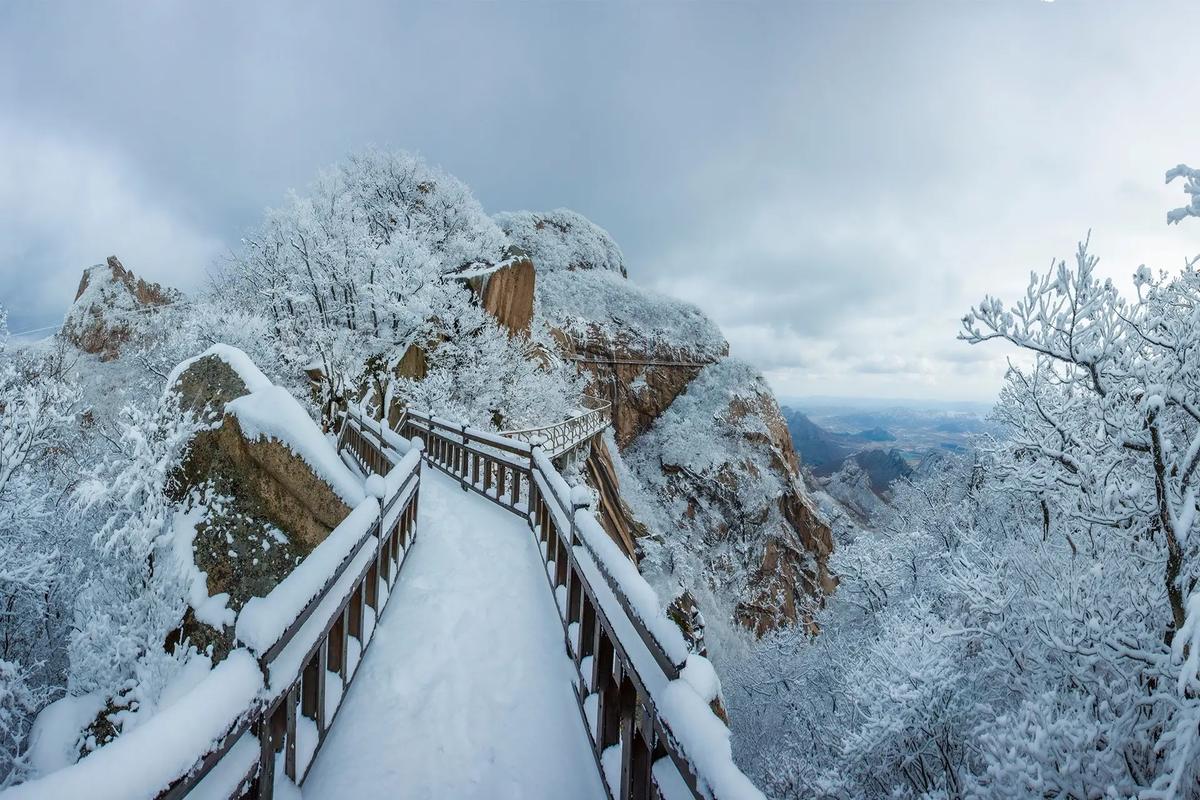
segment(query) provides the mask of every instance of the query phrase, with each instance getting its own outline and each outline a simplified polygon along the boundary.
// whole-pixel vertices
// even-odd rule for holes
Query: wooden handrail
[[[283,751],[285,775],[299,786],[306,776],[342,703],[383,611],[382,591],[390,595],[416,534],[420,470],[414,469],[381,501],[375,521],[345,556],[314,598],[309,601],[277,640],[258,656],[265,687],[258,698],[194,766],[159,795],[162,800],[181,799],[204,780],[244,735],[257,737],[260,756],[240,780],[233,797],[272,798],[277,754]],[[400,463],[397,454],[360,414],[343,412],[338,438],[338,450],[348,452],[364,470],[384,475]],[[298,723],[303,716],[315,723],[317,740],[306,763],[297,764]],[[342,683],[341,701],[328,713],[326,683],[328,674],[336,674]],[[358,661],[349,665],[350,639],[358,641]],[[274,673],[277,667],[288,668],[294,662],[297,666],[282,677]],[[367,609],[376,620],[368,626]],[[319,627],[302,636],[318,620]],[[366,558],[367,548],[373,544],[374,550]]]
[[[693,798],[718,798],[718,793],[711,783],[698,776],[697,765],[689,759],[656,702],[656,693],[681,677],[682,660],[676,661],[649,628],[593,543],[579,532],[576,515],[580,511],[560,489],[565,483],[547,458],[538,457],[535,450],[497,442],[497,437],[410,408],[398,429],[399,435],[423,440],[425,462],[458,480],[464,490],[473,491],[526,519],[546,561],[546,575],[556,598],[565,590],[566,603],[558,602],[566,644],[577,671],[576,698],[601,776],[606,775],[600,758],[607,748],[622,744],[619,786],[604,783],[611,797],[621,800],[646,800],[663,796],[665,788],[658,785],[654,766],[667,759]]]
[[[236,746],[240,765],[247,755],[244,736],[256,737],[259,756],[241,778],[234,797],[271,798],[279,753],[288,778],[302,784],[341,705],[328,709],[326,683],[330,675],[347,689],[384,608],[383,591],[390,593],[416,533],[420,470],[394,474],[403,445],[392,433],[411,439],[426,463],[457,479],[462,486],[525,518],[535,538],[560,612],[566,647],[576,670],[575,695],[595,759],[610,797],[622,800],[649,800],[668,794],[662,779],[698,798],[725,798],[688,754],[661,707],[660,697],[680,697],[669,693],[671,683],[682,684],[683,642],[655,635],[616,575],[594,538],[604,535],[589,511],[583,511],[545,453],[527,444],[409,409],[393,431],[353,410],[342,415],[337,447],[366,473],[387,474],[376,520],[283,633],[258,655],[266,688],[192,769],[159,796],[173,799],[188,795]],[[609,785],[601,755],[619,744],[621,757],[618,785]],[[315,726],[315,737],[306,762],[299,763],[298,738]],[[358,661],[351,665],[351,640],[358,640]],[[706,700],[691,698],[703,714]],[[748,781],[731,792],[741,797]],[[683,720],[695,720],[695,706]],[[306,728],[298,723],[305,717],[312,723]]]

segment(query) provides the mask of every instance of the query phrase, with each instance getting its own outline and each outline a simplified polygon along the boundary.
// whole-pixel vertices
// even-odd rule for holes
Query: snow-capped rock
[[[638,287],[611,271],[539,273],[537,290],[538,312],[554,331],[565,356],[572,359],[592,377],[591,393],[612,403],[612,413],[618,444],[623,448],[644,432],[698,373],[703,366],[727,355],[728,345],[717,327],[692,305]]]
[[[599,514],[608,532],[633,557],[648,555],[642,566],[664,588],[681,585],[700,598],[715,598],[722,608],[712,610],[760,633],[779,625],[802,621],[803,598],[818,596],[834,587],[825,565],[832,548],[831,534],[806,493],[790,435],[770,388],[752,368],[728,357],[728,344],[717,326],[693,305],[635,286],[602,253],[620,253],[602,229],[587,223],[551,224],[560,212],[544,215],[527,213],[497,217],[502,228],[531,254],[538,274],[536,315],[553,329],[561,351],[591,375],[591,392],[611,402],[615,436],[594,446],[607,451],[589,462],[589,476],[603,498],[618,494],[609,484],[619,482],[619,500],[600,504]]]
[[[84,352],[98,354],[101,360],[108,361],[117,357],[126,343],[137,339],[149,316],[180,300],[182,296],[176,291],[135,277],[114,255],[105,262],[85,269],[73,304],[65,316],[60,335]]]
[[[699,574],[682,578],[702,581],[725,597],[740,623],[760,634],[779,625],[803,621],[800,599],[818,596],[834,588],[825,563],[833,548],[830,530],[818,516],[800,478],[798,461],[775,398],[761,376],[743,362],[728,358],[704,369],[649,429],[627,449],[625,456],[630,468],[664,508],[665,518],[658,532],[664,537],[663,550],[646,566],[663,570],[690,560]]]
[[[859,522],[865,524],[880,510],[886,507],[886,503],[877,493],[868,474],[854,457],[844,461],[840,470],[822,481],[824,491],[844,507]]]
[[[494,219],[510,240],[532,256],[540,272],[545,273],[562,270],[609,270],[626,277],[626,269],[621,249],[607,232],[583,216],[566,208],[547,212],[522,211],[497,214]]]

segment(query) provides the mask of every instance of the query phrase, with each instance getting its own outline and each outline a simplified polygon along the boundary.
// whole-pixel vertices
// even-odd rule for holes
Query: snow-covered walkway
[[[564,648],[562,630],[531,533],[520,518],[459,487],[454,481],[425,465],[421,481],[418,536],[371,645],[302,792],[306,800],[394,798],[604,798],[604,794],[572,691],[570,662]]]

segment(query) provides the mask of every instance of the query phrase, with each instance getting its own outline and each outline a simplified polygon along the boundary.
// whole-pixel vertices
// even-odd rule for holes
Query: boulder
[[[240,362],[240,352],[228,348],[185,362],[171,383],[182,408],[196,414],[205,424],[193,439],[179,470],[181,503],[201,502],[206,508],[192,544],[196,567],[207,576],[207,595],[230,594],[229,607],[239,609],[250,597],[266,595],[352,510],[346,500],[310,463],[299,449],[274,436],[248,436],[238,416],[226,409],[228,404],[255,391],[273,390],[270,382],[247,361]],[[312,427],[304,435],[320,434],[306,414],[302,421]]]

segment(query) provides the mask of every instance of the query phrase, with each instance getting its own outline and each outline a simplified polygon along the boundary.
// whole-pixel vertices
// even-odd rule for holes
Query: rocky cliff
[[[182,296],[176,291],[138,278],[123,266],[116,256],[111,256],[103,263],[84,270],[73,304],[65,318],[60,333],[68,341],[84,352],[98,355],[103,362],[116,358],[125,344],[137,339],[147,317],[180,300]]]
[[[719,329],[694,306],[639,288],[612,271],[540,273],[537,284],[538,311],[554,331],[564,354],[592,376],[590,392],[612,403],[614,426],[619,446],[626,447],[652,424],[707,364],[712,363],[728,354],[728,346]]]
[[[591,375],[591,392],[613,403],[614,435],[598,443],[584,473],[601,495],[601,511],[611,535],[629,552],[644,557],[641,569],[669,596],[684,591],[721,607],[704,609],[705,616],[722,615],[760,634],[776,626],[804,621],[804,609],[834,587],[825,565],[833,542],[800,478],[799,463],[780,410],[768,386],[752,368],[728,357],[728,346],[718,327],[692,305],[640,288],[625,279],[625,263],[614,261],[617,246],[596,244],[597,227],[550,225],[547,215],[525,213],[499,218],[500,225],[531,255],[537,272],[535,316],[552,328],[562,354]],[[618,483],[621,503],[603,501],[614,480]],[[569,231],[583,229],[587,243],[572,245]]]
[[[667,571],[689,561],[702,572],[697,576],[683,575],[684,581],[702,576],[710,592],[719,587],[730,596],[738,623],[761,634],[779,625],[802,622],[805,603],[834,588],[825,563],[833,548],[829,528],[820,520],[800,478],[799,465],[785,425],[769,387],[751,367],[735,359],[726,359],[703,370],[685,391],[623,455],[630,469],[663,505],[667,529],[653,565]]]

